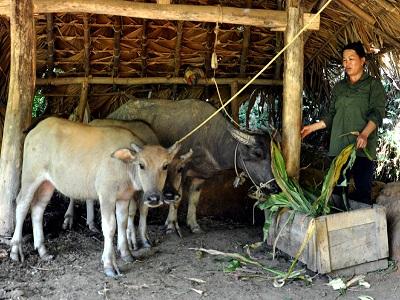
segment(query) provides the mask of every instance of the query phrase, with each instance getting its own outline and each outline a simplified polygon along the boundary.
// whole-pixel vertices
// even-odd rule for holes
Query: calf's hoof
[[[134,262],[134,257],[133,259],[132,255],[124,255],[126,256],[121,256],[121,258],[124,262],[129,263]]]
[[[151,248],[152,247],[151,243],[147,240],[146,240],[142,242],[142,247],[145,248]]]
[[[190,225],[191,232],[196,234],[200,233],[204,232],[203,231],[199,225],[197,224],[193,225]]]
[[[94,222],[90,222],[92,223],[87,224],[90,231],[92,231],[94,233],[100,233],[100,230],[96,227]]]
[[[24,262],[24,255],[22,250],[22,246],[19,242],[18,244],[14,244],[11,249],[10,256],[11,260],[18,262]]]
[[[115,278],[117,278],[122,275],[112,267],[105,267],[104,270],[105,275],[108,277]]]
[[[71,230],[73,225],[73,217],[69,215],[64,217],[64,221],[62,226],[63,230]]]

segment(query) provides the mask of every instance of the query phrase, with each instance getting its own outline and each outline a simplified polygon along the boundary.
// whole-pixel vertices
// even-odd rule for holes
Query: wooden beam
[[[113,60],[113,64],[111,74],[111,78],[118,77],[120,60],[120,49],[121,29],[122,31],[121,24],[121,17],[119,16],[115,16],[114,21],[114,28],[113,26],[114,32],[114,43]],[[113,85],[113,90],[115,90],[117,86]]]
[[[89,76],[90,72],[90,40],[89,21],[89,15],[84,13],[83,18],[84,40],[84,68],[85,76]]]
[[[34,13],[73,13],[110,14],[129,17],[159,20],[193,21],[200,22],[210,22],[215,23],[218,19],[220,23],[229,24],[235,24],[269,28],[277,30],[285,30],[287,23],[287,16],[285,12],[265,9],[255,9],[215,6],[199,5],[180,5],[176,4],[170,5],[146,3],[135,2],[120,0],[99,0],[93,1],[71,0],[67,1],[55,0],[34,0]],[[319,30],[320,20],[318,16],[307,30]],[[6,5],[9,0],[0,0],[0,7],[4,7],[3,15],[9,15],[9,10]],[[303,22],[307,23],[312,20],[313,14],[305,13]]]
[[[206,46],[205,59],[205,63],[206,77],[209,78],[213,76],[213,74],[211,66],[211,58],[213,50],[213,45],[215,38],[214,28],[211,24],[207,24],[206,26],[207,30],[207,39]]]
[[[141,44],[141,52],[140,56],[141,60],[141,68],[142,68],[141,72],[141,76],[144,77],[146,76],[147,70],[147,37],[146,33],[147,25],[147,20],[145,19],[143,19],[142,31]]]
[[[304,52],[303,37],[302,35],[294,41],[285,53],[284,64],[283,95],[282,124],[283,153],[286,163],[287,174],[291,177],[298,178],[300,167],[300,155],[301,141],[300,134],[302,119],[302,101],[303,81],[304,59]],[[303,21],[301,12],[301,8],[288,6],[287,10],[288,16],[288,25],[285,34],[285,44],[288,44],[303,26]]]
[[[171,4],[171,0],[157,0],[157,3],[160,4]]]
[[[274,79],[280,79],[281,77],[281,70],[283,61],[282,56],[281,54],[276,60],[275,64],[274,75]],[[276,53],[279,53],[280,50],[281,52],[282,46],[283,35],[282,32],[276,32],[275,35],[276,35],[275,50]],[[277,5],[278,10],[282,10],[283,7],[282,0],[278,0]]]
[[[243,37],[242,50],[240,60],[240,73],[243,78],[245,76],[248,53],[249,43],[250,42],[251,28],[250,26],[245,26],[244,29],[243,33]],[[252,4],[252,0],[246,0],[246,6],[247,8],[251,8]]]
[[[180,53],[182,37],[183,27],[183,23],[182,21],[178,21],[177,26],[177,34],[175,47],[174,64],[174,75],[175,77],[179,76],[179,72],[181,64],[181,60]]]
[[[33,14],[33,5],[32,0],[11,0],[10,10],[11,10],[10,22],[11,52],[10,79],[8,100],[5,119],[0,164],[0,235],[7,235],[11,234],[14,228],[15,216],[15,200],[20,187],[20,183],[22,164],[22,153],[24,137],[23,131],[30,125],[32,110],[32,101],[34,93],[35,83],[35,59],[36,35]]]
[[[375,18],[374,18],[368,14],[358,6],[351,1],[349,0],[338,0],[338,3],[342,6],[346,8],[355,15],[360,18],[366,22],[371,25],[374,25],[376,21]]]
[[[91,84],[107,85],[111,84],[124,85],[135,85],[158,84],[182,84],[187,85],[187,84],[183,77],[173,77],[169,78],[165,77],[154,77],[132,78],[123,78],[101,77],[88,77],[88,83]],[[74,77],[72,78],[36,78],[36,86],[53,85],[61,85],[82,84],[86,77]],[[245,84],[251,79],[243,78],[218,78],[216,80],[218,84],[227,84],[229,85],[234,82],[238,82],[238,84]],[[255,85],[283,85],[282,80],[261,79],[257,79],[252,83]],[[196,85],[214,85],[213,81],[210,79],[199,79]]]
[[[183,29],[183,21],[178,21],[177,24],[177,33],[175,46],[174,65],[174,76],[177,77],[179,76],[179,72],[181,65],[181,56],[180,54],[182,37]],[[178,86],[175,84],[173,87],[172,99],[176,99],[177,92]]]
[[[47,77],[53,77],[54,75],[54,64],[55,60],[54,55],[54,33],[53,14],[49,13],[51,14],[46,14],[46,18],[47,46],[47,68],[46,73]]]

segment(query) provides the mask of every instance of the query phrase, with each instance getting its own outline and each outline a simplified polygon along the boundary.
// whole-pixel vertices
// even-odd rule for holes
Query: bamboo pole
[[[177,30],[176,28],[177,34],[175,46],[174,63],[174,76],[177,77],[179,76],[179,72],[181,65],[181,55],[180,50],[181,52],[181,46],[183,30],[183,21],[178,21],[177,24]],[[177,92],[178,86],[175,84],[173,87],[173,94],[172,99],[176,99]]]
[[[304,48],[302,34],[287,50],[285,54],[284,63],[283,96],[283,103],[282,116],[283,124],[282,128],[283,148],[283,153],[286,163],[287,172],[289,176],[298,178],[300,167],[300,155],[301,141],[300,137],[301,123],[302,92],[303,88]],[[285,45],[299,32],[303,25],[303,21],[301,17],[301,9],[296,7],[287,7],[288,19],[288,25],[285,34]]]
[[[5,119],[0,164],[0,235],[7,235],[11,234],[14,228],[15,216],[15,201],[20,185],[22,162],[22,153],[24,136],[23,131],[31,123],[32,103],[35,85],[35,51],[36,43],[32,0],[11,0],[10,8],[11,12],[10,22],[11,56],[9,93]]]
[[[119,0],[98,0],[94,1],[72,0],[67,1],[55,0],[34,0],[34,13],[74,13],[111,14],[129,17],[150,19],[157,20],[170,20],[185,21],[208,22],[215,23],[216,19],[226,24],[238,24],[269,28],[279,30],[285,30],[287,23],[287,16],[285,12],[265,9],[255,9],[215,6],[199,5],[183,5],[173,4],[169,5],[135,2]],[[7,9],[7,4],[9,0],[0,0],[0,7],[4,7],[0,14],[9,15],[9,9]],[[318,16],[308,28],[308,30],[319,30],[320,21]],[[307,13],[303,15],[306,23],[311,20],[314,15]]]
[[[101,77],[88,77],[88,83],[91,84],[107,85],[111,84],[124,85],[135,85],[158,84],[187,84],[183,77],[173,77],[169,78],[163,77],[154,77],[132,78],[123,78]],[[36,78],[36,86],[53,85],[61,85],[82,84],[86,77],[73,77],[71,78]],[[250,80],[246,78],[218,78],[216,80],[218,84],[230,84],[236,81],[240,84],[245,84]],[[252,83],[255,85],[282,85],[282,80],[268,79],[257,79]],[[213,81],[210,79],[199,79],[196,85],[214,85]]]
[[[54,26],[53,21],[53,14],[46,14],[46,19],[47,45],[47,77],[53,77],[54,75],[54,64],[55,60],[54,55],[54,34],[53,30]]]
[[[120,49],[121,29],[122,31],[121,24],[121,17],[117,16],[115,16],[114,21],[115,26],[113,27],[114,31],[114,44],[113,59],[113,63],[111,75],[112,78],[117,77],[118,77],[120,58]],[[113,90],[116,90],[116,86],[114,84],[113,86]]]
[[[141,76],[144,77],[146,76],[147,70],[147,36],[146,32],[147,24],[147,20],[145,19],[143,19],[142,33],[141,42],[141,52],[140,56],[141,62],[141,68],[142,68],[141,72]]]

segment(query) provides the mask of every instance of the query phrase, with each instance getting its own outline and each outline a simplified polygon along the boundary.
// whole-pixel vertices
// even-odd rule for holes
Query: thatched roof
[[[42,78],[47,76],[68,77],[79,77],[87,75],[97,77],[133,78],[138,77],[172,77],[183,76],[188,67],[202,68],[207,78],[215,75],[209,64],[214,47],[219,60],[218,68],[215,72],[216,78],[233,77],[252,77],[268,63],[282,45],[283,33],[272,31],[266,28],[253,27],[247,28],[241,25],[219,24],[217,45],[215,45],[215,23],[202,23],[185,21],[149,20],[108,15],[66,14],[36,15],[37,49],[37,77]],[[310,31],[305,34],[304,60],[305,64],[305,88],[323,94],[328,92],[322,75],[332,63],[341,63],[340,48],[349,41],[361,40],[371,54],[371,69],[377,70],[381,65],[380,54],[390,51],[397,55],[400,43],[400,27],[398,23],[400,16],[400,2],[392,0],[337,0],[332,2],[322,14],[319,31]],[[153,89],[153,95],[160,91],[167,97],[173,97],[173,88],[166,92],[159,85],[147,86],[122,86],[102,85],[91,87],[89,94],[90,107],[95,116],[102,116],[126,100],[128,96],[120,92],[129,89],[127,94],[136,95]],[[2,115],[1,105],[6,102],[10,58],[9,41],[9,26],[7,18],[0,18],[0,111]],[[49,95],[49,104],[57,111],[70,112],[79,100],[80,85],[47,87],[45,93]],[[173,0],[172,4],[215,5],[246,8],[250,4],[252,8],[279,10],[283,0],[252,1],[246,0]],[[282,69],[278,61],[261,76],[266,79],[278,79],[282,77]],[[305,11],[314,13],[327,1],[323,0],[305,0],[304,5]],[[343,2],[350,2],[360,9],[366,15],[356,15],[354,11],[343,6]],[[85,52],[85,30],[90,42]],[[245,40],[247,33],[250,42],[247,47]],[[57,74],[50,74],[53,67],[57,69]],[[178,92],[182,92],[182,88],[175,88]],[[137,2],[157,2],[155,1],[133,1]],[[54,62],[50,59],[54,53]],[[90,55],[88,60],[85,53]]]

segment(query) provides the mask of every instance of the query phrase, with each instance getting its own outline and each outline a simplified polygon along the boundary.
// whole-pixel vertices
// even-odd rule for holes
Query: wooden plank
[[[377,242],[375,232],[375,223],[367,223],[369,224],[364,224],[333,231],[330,231],[328,226],[329,250],[330,254],[331,270],[341,269],[347,267],[371,261],[377,260]]]
[[[352,211],[334,214],[328,215],[327,218],[327,222],[328,230],[331,231],[357,226],[370,223],[374,223],[376,218],[375,214],[376,214],[374,209],[366,208],[368,209],[359,209]]]
[[[96,77],[88,77],[89,84],[102,84],[133,85],[158,84],[182,84],[187,85],[183,77],[173,77],[169,78],[163,77],[129,78]],[[72,77],[70,78],[55,78],[49,79],[41,78],[37,78],[36,85],[61,85],[82,84],[86,77]],[[216,80],[218,84],[230,84],[234,82],[238,82],[240,84],[245,84],[251,79],[245,78],[217,78]],[[255,85],[282,85],[282,80],[258,79],[252,82]],[[213,81],[210,79],[199,79],[196,85],[214,85]]]
[[[287,25],[287,14],[283,11],[260,9],[255,9],[215,6],[199,5],[180,5],[176,4],[170,5],[146,3],[135,2],[119,0],[98,0],[94,1],[72,0],[67,1],[55,0],[34,0],[34,13],[85,13],[109,15],[110,14],[129,17],[150,19],[157,20],[168,20],[206,22],[214,23],[219,19],[220,23],[229,24],[236,24],[270,28],[284,31]],[[0,7],[4,8],[0,13],[9,17],[9,0],[0,0]],[[308,30],[319,30],[320,20],[319,16],[316,16],[315,20],[309,25]],[[305,12],[304,17],[305,24],[311,21],[314,15]]]
[[[328,232],[326,220],[326,217],[320,217],[316,219],[316,238],[318,250],[317,256],[317,260],[318,272],[323,274],[331,272],[330,252]]]
[[[385,207],[378,205],[374,205],[374,209],[376,213],[375,224],[376,235],[375,235],[377,251],[377,259],[387,258],[389,256],[389,252],[388,237],[387,228],[386,211]]]
[[[15,216],[15,201],[20,185],[22,162],[22,153],[24,137],[23,131],[30,125],[32,115],[32,103],[35,85],[35,55],[36,39],[33,14],[33,7],[32,0],[12,0],[10,8],[11,12],[10,23],[11,53],[10,76],[8,100],[5,117],[1,156],[0,161],[0,235],[7,235],[11,234],[14,228]]]
[[[380,259],[382,260],[378,260],[365,263],[358,265],[345,268],[337,270],[334,270],[328,274],[333,277],[343,276],[352,276],[362,274],[379,270],[383,270],[388,268],[388,259]]]

